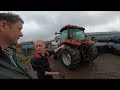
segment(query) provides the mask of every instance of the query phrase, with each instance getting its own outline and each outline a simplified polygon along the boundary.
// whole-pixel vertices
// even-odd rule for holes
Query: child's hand
[[[57,75],[60,73],[58,72],[53,72]]]
[[[60,46],[60,48],[64,48],[66,46],[64,44]]]
[[[64,44],[54,50],[55,53],[60,49],[64,48],[66,46]]]

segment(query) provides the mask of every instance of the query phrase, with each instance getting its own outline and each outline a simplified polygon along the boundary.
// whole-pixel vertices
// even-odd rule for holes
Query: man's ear
[[[7,26],[7,22],[5,21],[0,21],[0,30],[1,32],[6,31],[8,27]]]

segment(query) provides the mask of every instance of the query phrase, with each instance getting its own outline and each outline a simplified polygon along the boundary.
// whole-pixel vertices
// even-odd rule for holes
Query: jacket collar
[[[36,59],[37,58],[41,58],[41,56],[37,51],[35,54]],[[49,55],[49,54],[46,50],[45,53],[48,57]]]

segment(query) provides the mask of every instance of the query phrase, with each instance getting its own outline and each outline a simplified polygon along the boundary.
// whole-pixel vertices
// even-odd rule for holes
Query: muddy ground
[[[54,70],[59,72],[63,75],[68,79],[120,79],[120,56],[115,55],[111,54],[104,54],[100,55],[96,60],[95,59],[93,63],[87,64],[89,63],[84,64],[80,64],[82,65],[76,70],[71,71],[65,68],[61,61],[51,59],[51,63],[50,61],[52,69],[54,69]],[[32,75],[34,79],[37,79],[36,72],[33,71],[31,65],[29,64],[30,65],[26,65],[27,69],[29,70]],[[54,76],[55,79],[63,79],[59,76]],[[53,58],[52,56],[51,58]]]

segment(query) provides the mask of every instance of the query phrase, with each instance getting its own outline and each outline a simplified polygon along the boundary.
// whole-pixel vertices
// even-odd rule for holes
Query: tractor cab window
[[[84,31],[77,29],[70,29],[70,37],[76,39],[77,41],[81,41],[85,39],[85,35]]]
[[[77,29],[70,29],[70,38],[73,38],[77,40],[77,41],[81,41],[85,40],[85,35],[84,31]],[[62,41],[68,38],[68,30],[64,30],[60,36],[60,41]]]

